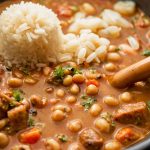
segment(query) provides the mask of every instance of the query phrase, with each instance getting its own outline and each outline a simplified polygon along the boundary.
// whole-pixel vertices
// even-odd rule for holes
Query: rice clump
[[[4,10],[0,16],[0,46],[1,44],[0,51],[0,55],[2,56],[9,66],[16,65],[26,65],[31,64],[29,65],[40,63],[57,62],[57,55],[62,48],[63,42],[63,34],[60,25],[60,23],[56,15],[53,11],[49,9],[44,6],[30,2],[22,2],[19,4],[14,4]]]

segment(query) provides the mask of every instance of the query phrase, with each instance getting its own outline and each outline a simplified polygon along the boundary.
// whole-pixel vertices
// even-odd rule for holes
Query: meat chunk
[[[101,146],[102,148],[103,142],[103,138],[94,130],[90,128],[85,128],[87,129],[82,130],[79,136],[79,139],[81,143],[85,148],[87,150],[100,150]]]
[[[139,125],[145,122],[145,119],[146,121],[148,111],[146,106],[145,102],[137,102],[139,103],[129,104],[128,104],[121,106],[121,108],[116,111],[113,116],[115,121],[117,121],[121,123],[129,123]]]
[[[124,145],[128,145],[139,139],[141,136],[141,134],[134,129],[130,127],[125,127],[127,128],[123,128],[117,132],[116,137],[115,135],[116,140],[117,140]]]
[[[25,105],[21,105],[19,106],[14,108],[8,111],[7,114],[10,121],[10,124],[14,131],[18,131],[27,127],[28,114],[27,107]]]

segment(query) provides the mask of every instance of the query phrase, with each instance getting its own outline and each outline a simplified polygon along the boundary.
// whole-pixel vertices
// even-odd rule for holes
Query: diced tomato
[[[71,8],[67,5],[60,5],[57,9],[56,13],[57,13],[59,17],[71,17],[73,14],[73,12]]]
[[[124,128],[120,130],[119,131],[116,135],[116,138],[120,143],[125,144],[125,145],[133,142],[140,138],[140,134],[131,128],[127,127],[125,128]]]
[[[20,134],[19,138],[21,143],[28,144],[34,144],[39,140],[41,136],[40,129],[38,128],[33,128]]]
[[[92,84],[98,87],[99,86],[99,82],[97,80],[93,79],[89,80],[88,79],[86,83],[88,87],[90,85]]]

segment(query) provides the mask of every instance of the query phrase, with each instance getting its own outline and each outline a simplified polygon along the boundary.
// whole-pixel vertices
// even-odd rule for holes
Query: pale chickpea
[[[87,85],[86,92],[88,95],[97,95],[99,90],[98,87],[92,84],[88,86]]]
[[[110,130],[110,125],[105,119],[101,118],[97,118],[94,123],[95,127],[99,130],[100,130],[100,132],[108,133]]]
[[[85,80],[85,79],[84,75],[80,74],[75,74],[73,77],[73,82],[75,83],[82,84]]]
[[[44,67],[43,69],[43,73],[46,77],[47,76],[50,74],[51,70],[51,68],[49,67]]]
[[[116,62],[121,60],[121,57],[118,53],[114,52],[110,52],[112,53],[108,53],[107,58],[108,61]]]
[[[119,100],[112,96],[105,96],[103,99],[104,103],[110,106],[115,106],[119,105]]]
[[[82,149],[78,143],[73,143],[70,145],[69,146],[67,150],[82,150]]]
[[[65,95],[65,91],[62,89],[58,89],[56,92],[56,96],[57,96],[61,98],[63,98]]]
[[[63,84],[64,86],[68,86],[72,84],[72,76],[71,75],[67,75],[63,80]]]
[[[102,109],[102,106],[99,104],[96,103],[92,105],[89,111],[91,115],[95,117],[96,116],[97,116],[101,113]]]
[[[32,95],[30,98],[30,100],[33,106],[35,106],[37,108],[42,108],[46,106],[48,102],[46,98],[44,97],[42,97],[38,95]]]
[[[125,92],[123,93],[119,96],[119,97],[121,101],[126,102],[130,102],[132,99],[133,98],[130,92]]]
[[[80,91],[80,89],[78,85],[77,84],[73,84],[70,88],[71,95],[72,94],[77,95]]]
[[[51,109],[53,110],[51,111],[60,110],[64,112],[69,113],[72,111],[71,107],[70,107],[66,105],[60,104],[55,106]]]
[[[114,64],[110,62],[110,63],[105,64],[104,69],[105,67],[106,71],[108,71],[112,72],[117,70],[117,66]]]
[[[9,137],[4,133],[0,132],[0,148],[5,148],[9,143]]]
[[[44,143],[46,150],[61,150],[60,144],[55,140],[51,138],[44,140]]]
[[[22,79],[16,78],[10,77],[12,78],[9,78],[7,82],[10,87],[15,88],[22,86],[23,83]]]
[[[121,150],[121,144],[118,142],[114,140],[110,141],[109,142],[105,144],[104,149],[105,150]]]
[[[52,112],[51,117],[53,121],[60,121],[64,120],[66,116],[64,112],[60,110],[54,110],[56,111]]]
[[[108,49],[108,52],[115,52],[117,48],[118,47],[114,45],[110,45]]]
[[[92,15],[96,13],[96,9],[93,7],[95,6],[93,6],[89,3],[83,3],[82,8],[84,12],[88,15]]]
[[[81,120],[78,119],[70,121],[67,125],[68,129],[73,132],[77,132],[81,130],[82,128],[82,124]]]
[[[77,100],[78,99],[74,96],[68,96],[66,99],[67,102],[71,104],[76,102]]]

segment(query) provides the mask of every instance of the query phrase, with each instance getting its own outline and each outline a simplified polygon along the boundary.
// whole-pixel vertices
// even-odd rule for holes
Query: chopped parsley
[[[150,56],[150,50],[144,50],[142,54],[142,55],[146,56]]]
[[[150,112],[150,100],[146,102],[147,108]]]
[[[54,77],[58,82],[62,82],[62,81],[64,77],[64,68],[60,66],[58,67],[56,67],[53,73],[54,73]]]
[[[60,141],[64,143],[68,141],[68,136],[63,134],[59,134],[55,136],[60,140],[58,141]]]
[[[74,12],[77,12],[79,10],[77,6],[76,5],[72,5],[71,7],[70,5],[70,9]]]
[[[35,125],[35,121],[30,115],[27,123],[29,127],[31,127]]]
[[[120,51],[121,50],[118,46],[115,50],[116,51]]]
[[[13,89],[13,96],[15,99],[15,100],[19,102],[23,100],[22,93],[23,95],[23,91],[19,89],[15,89],[14,91]]]
[[[81,104],[84,108],[85,111],[88,111],[91,106],[97,101],[96,98],[91,97],[84,95],[80,97],[82,98],[80,99],[84,100],[81,102]]]

